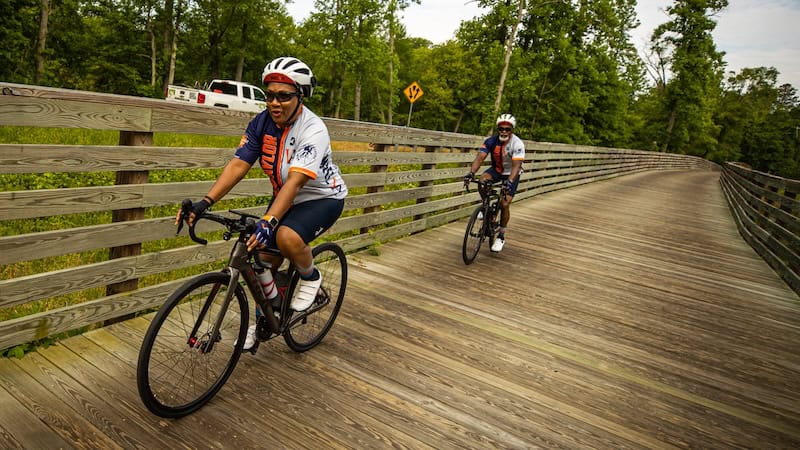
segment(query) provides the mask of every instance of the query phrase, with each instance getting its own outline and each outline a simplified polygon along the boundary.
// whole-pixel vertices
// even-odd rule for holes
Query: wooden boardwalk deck
[[[506,250],[496,256],[482,250],[473,266],[464,266],[459,255],[464,221],[380,246],[380,256],[361,253],[350,256],[350,282],[346,302],[337,324],[321,346],[306,354],[293,354],[279,340],[263,345],[256,356],[244,355],[230,381],[207,407],[182,420],[163,420],[149,414],[138,399],[135,383],[135,358],[147,321],[141,318],[75,337],[19,360],[0,360],[0,448],[409,448],[800,448],[800,301],[738,235],[713,172],[675,171],[642,173],[543,195],[515,204]]]

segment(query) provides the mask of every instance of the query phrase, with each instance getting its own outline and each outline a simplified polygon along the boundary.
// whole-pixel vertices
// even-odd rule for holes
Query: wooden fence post
[[[372,165],[370,172],[373,173],[378,173],[387,172],[388,166],[386,165]],[[367,186],[367,193],[375,193],[384,191],[384,185],[379,186]],[[385,150],[386,144],[370,144],[374,152],[384,152]],[[363,213],[366,214],[380,210],[380,205],[375,205],[377,206],[365,207]],[[363,227],[359,230],[361,234],[365,234],[369,232],[369,227]]]
[[[153,146],[153,132],[140,132],[120,131],[119,146]],[[117,171],[116,176],[116,185],[131,184],[144,184],[148,182],[149,171]],[[112,223],[144,219],[145,208],[131,208],[112,211]],[[114,259],[132,256],[141,255],[142,243],[137,243],[110,248],[109,259]],[[138,286],[138,278],[107,285],[105,295],[110,295],[137,290]],[[131,315],[105,320],[104,326],[119,322],[134,317]]]
[[[436,168],[436,163],[422,164],[422,171],[432,170]],[[424,153],[432,153],[436,151],[437,147],[433,146],[424,146]],[[419,184],[420,187],[431,186],[433,185],[433,181],[421,181]],[[416,200],[417,204],[425,203],[429,201],[431,197],[423,197]],[[413,217],[413,220],[419,220],[423,218],[426,214],[418,214]]]

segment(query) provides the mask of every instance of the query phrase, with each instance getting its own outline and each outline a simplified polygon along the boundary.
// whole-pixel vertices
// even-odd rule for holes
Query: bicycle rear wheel
[[[340,309],[345,295],[347,280],[347,264],[344,252],[337,244],[328,242],[315,247],[312,252],[315,265],[322,277],[322,284],[314,302],[307,312],[299,313],[294,313],[290,320],[290,326],[284,334],[285,341],[289,348],[296,352],[303,352],[309,350],[319,344],[333,325]],[[299,275],[296,271],[292,276],[290,286],[287,292],[287,299],[291,299],[293,293],[299,280]]]
[[[462,257],[465,264],[468,265],[474,261],[485,238],[485,222],[488,218],[480,214],[483,210],[483,206],[479,206],[472,214],[468,222],[465,233],[462,248]]]
[[[185,416],[199,409],[215,395],[227,380],[239,360],[248,325],[248,313],[247,301],[242,288],[238,286],[226,310],[222,310],[230,279],[230,274],[220,272],[203,274],[192,279],[172,294],[156,314],[145,335],[139,354],[137,369],[137,385],[141,399],[149,410],[160,417],[173,418]],[[217,337],[212,336],[213,326],[222,313],[222,322]]]

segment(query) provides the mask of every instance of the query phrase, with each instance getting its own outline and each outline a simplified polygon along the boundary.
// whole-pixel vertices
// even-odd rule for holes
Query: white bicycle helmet
[[[502,123],[506,123],[510,124],[512,128],[515,128],[516,124],[516,119],[510,114],[502,114],[497,118],[496,123],[497,127],[498,126]]]
[[[279,57],[267,64],[264,69],[262,75],[262,81],[266,84],[270,82],[276,82],[290,84],[294,84],[302,93],[304,97],[310,97],[317,84],[316,79],[308,65],[296,58],[292,57]]]

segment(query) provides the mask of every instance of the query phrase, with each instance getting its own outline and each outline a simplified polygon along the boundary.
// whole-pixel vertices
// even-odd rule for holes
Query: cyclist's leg
[[[501,225],[501,232],[504,233],[509,221],[510,217],[510,205],[512,201],[518,187],[519,181],[519,175],[513,182],[510,190],[501,200],[500,204],[502,212]],[[509,177],[504,177],[505,180]]]
[[[334,224],[343,210],[344,201],[337,199],[320,199],[305,202],[292,206],[282,220],[276,235],[278,246],[283,254],[293,263],[301,279],[296,289],[292,302],[292,308],[299,311],[305,310],[312,304],[321,283],[321,276],[314,266],[311,248],[308,244]]]
[[[484,181],[490,180],[494,182],[495,182],[501,179],[501,174],[500,174],[496,171],[494,167],[489,167],[489,168],[485,170],[483,174],[481,176],[480,180],[486,182]]]

